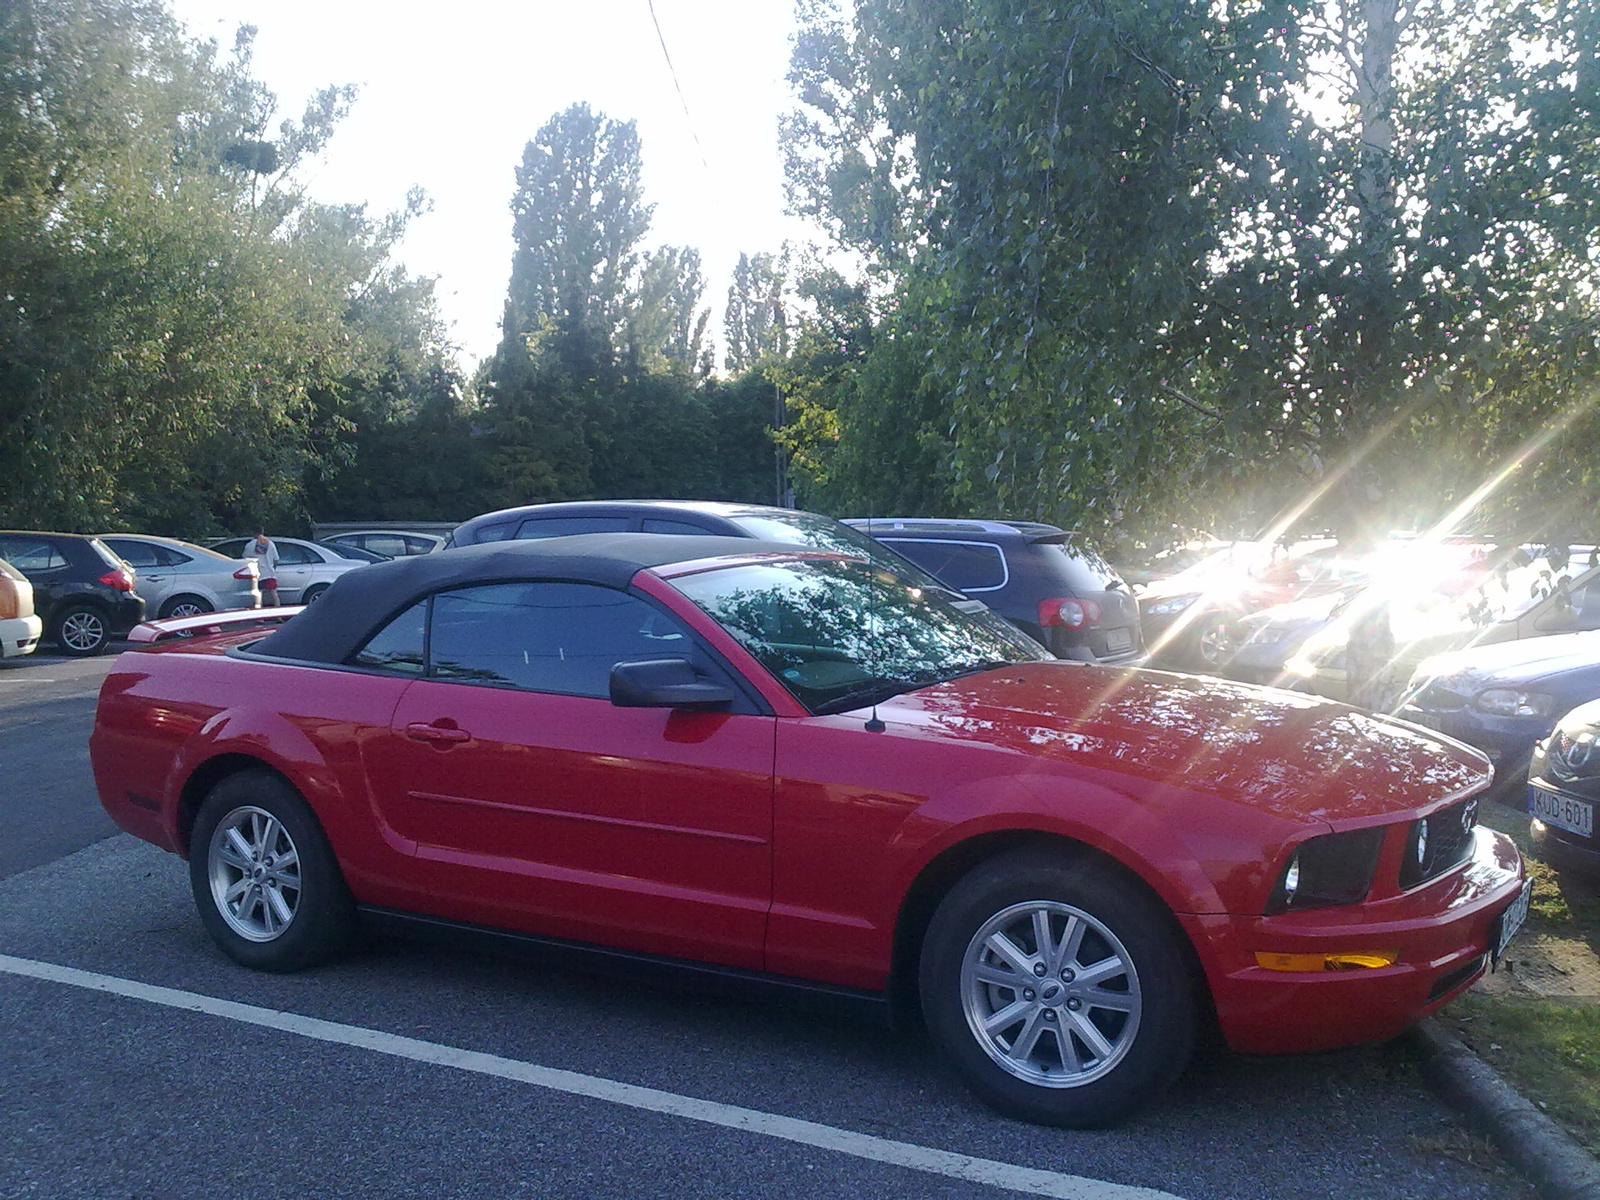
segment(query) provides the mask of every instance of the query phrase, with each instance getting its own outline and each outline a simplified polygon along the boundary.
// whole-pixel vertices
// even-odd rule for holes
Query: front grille
[[[1477,824],[1478,800],[1474,797],[1456,803],[1411,823],[1400,873],[1401,888],[1410,888],[1437,877],[1463,862],[1471,853],[1474,830]]]

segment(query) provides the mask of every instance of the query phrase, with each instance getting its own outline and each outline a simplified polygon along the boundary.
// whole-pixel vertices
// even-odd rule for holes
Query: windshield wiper
[[[927,685],[925,681],[880,678],[871,683],[848,691],[817,706],[814,711],[819,715],[830,715],[869,706]]]

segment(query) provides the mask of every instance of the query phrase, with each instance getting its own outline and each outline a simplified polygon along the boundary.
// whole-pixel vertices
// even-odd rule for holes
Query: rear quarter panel
[[[235,770],[261,765],[282,774],[310,804],[331,841],[357,898],[371,903],[400,904],[408,893],[402,875],[412,847],[385,833],[375,820],[363,760],[389,736],[389,719],[409,679],[225,656],[226,643],[242,640],[237,636],[161,645],[121,655],[102,686],[89,752],[102,804],[119,827],[183,856],[195,808],[212,782]]]

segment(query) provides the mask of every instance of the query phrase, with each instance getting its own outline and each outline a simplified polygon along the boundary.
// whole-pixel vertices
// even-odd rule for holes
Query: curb
[[[1508,1160],[1533,1183],[1543,1200],[1600,1200],[1600,1163],[1560,1127],[1557,1123],[1522,1096],[1459,1039],[1427,1018],[1406,1034],[1412,1045],[1421,1053],[1424,1075],[1450,1102],[1465,1112],[1472,1124],[1491,1139]]]

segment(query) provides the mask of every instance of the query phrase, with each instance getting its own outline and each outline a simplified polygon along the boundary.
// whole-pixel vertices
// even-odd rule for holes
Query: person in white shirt
[[[245,558],[257,561],[259,576],[258,582],[262,607],[273,607],[278,605],[277,581],[275,573],[278,560],[277,550],[270,538],[263,532],[258,532],[253,540],[245,547]]]

